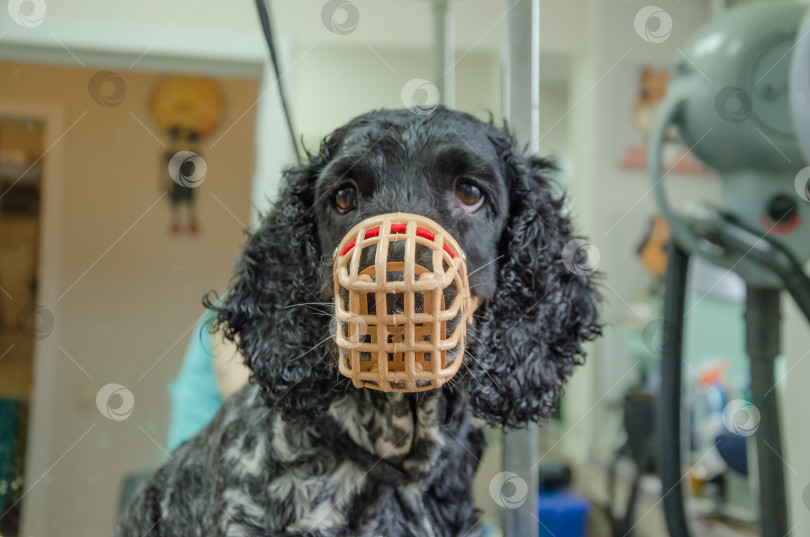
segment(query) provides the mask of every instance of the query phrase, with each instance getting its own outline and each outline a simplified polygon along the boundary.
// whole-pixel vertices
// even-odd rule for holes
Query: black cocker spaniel
[[[472,500],[471,485],[485,443],[475,418],[514,429],[551,414],[566,378],[583,358],[583,342],[598,336],[597,297],[592,278],[566,266],[562,251],[575,237],[560,195],[545,176],[551,165],[541,158],[521,155],[507,132],[468,115],[440,107],[424,115],[405,110],[380,110],[358,117],[329,136],[308,162],[285,172],[280,198],[247,241],[226,296],[212,305],[228,338],[235,339],[252,373],[251,383],[230,399],[202,432],[178,448],[130,503],[114,533],[115,537],[267,536],[476,536],[479,515]],[[333,302],[332,265],[336,245],[355,224],[368,217],[395,211],[427,216],[453,235],[466,255],[471,292],[480,302],[469,331],[460,373],[440,388],[417,393],[392,393],[356,388],[338,373],[338,351],[329,331],[335,328],[328,306]]]

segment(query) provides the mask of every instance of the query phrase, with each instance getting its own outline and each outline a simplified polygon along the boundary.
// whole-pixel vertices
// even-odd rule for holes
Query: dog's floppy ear
[[[471,349],[476,359],[468,361],[473,377],[468,385],[475,414],[491,424],[517,428],[553,413],[566,378],[583,359],[583,342],[594,338],[600,330],[597,320],[597,295],[590,277],[591,269],[573,254],[581,254],[581,243],[574,237],[571,223],[565,212],[563,196],[555,193],[545,175],[552,166],[542,158],[515,156],[510,148],[504,152],[507,180],[511,182],[509,216],[500,244],[500,262],[495,296],[480,310],[472,329],[476,338],[470,338]]]
[[[279,197],[257,231],[250,234],[239,258],[228,291],[220,301],[206,304],[218,313],[216,326],[223,326],[225,337],[235,341],[252,373],[251,382],[257,382],[268,405],[275,406],[292,418],[299,411],[326,410],[335,386],[334,365],[330,365],[326,344],[313,347],[312,334],[328,334],[330,316],[318,314],[318,294],[321,257],[316,221],[313,209],[315,180],[329,158],[330,148],[324,143],[319,154],[309,158],[309,163],[285,171]]]

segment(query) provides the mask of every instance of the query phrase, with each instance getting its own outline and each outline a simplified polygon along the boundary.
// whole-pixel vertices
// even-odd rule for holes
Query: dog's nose
[[[365,202],[362,218],[367,218],[387,214],[394,214],[398,213],[416,215],[429,219],[441,225],[447,220],[442,214],[442,204],[438,198],[423,191],[412,191],[413,187],[403,186],[398,186],[384,192],[380,192]]]
[[[385,262],[405,262],[406,245],[406,241],[394,241],[388,243]],[[431,249],[418,243],[415,247],[414,261],[418,264],[424,267],[429,271],[433,271],[433,254]],[[377,251],[377,244],[369,246],[362,251],[360,265],[361,271],[374,265],[376,261]]]

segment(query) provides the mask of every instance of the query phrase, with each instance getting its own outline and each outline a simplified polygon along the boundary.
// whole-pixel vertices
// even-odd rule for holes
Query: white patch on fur
[[[418,426],[416,432],[416,438],[427,440],[434,443],[440,448],[444,446],[445,442],[445,436],[441,433],[440,424],[440,418],[437,407],[440,400],[438,396],[428,398],[421,404],[417,408],[417,414]]]
[[[276,414],[273,419],[272,430],[272,447],[277,457],[282,461],[292,461],[296,459],[296,454],[289,444],[286,437],[285,424],[280,414]]]
[[[317,431],[311,427],[299,428],[294,430],[299,442],[296,446],[291,446],[288,440],[287,433],[287,425],[280,414],[273,416],[272,429],[272,447],[275,458],[281,461],[290,462],[309,456],[316,453],[317,449],[316,445],[320,445],[317,440],[313,441],[317,436]]]
[[[243,472],[251,475],[258,476],[263,470],[263,463],[266,459],[266,453],[264,436],[257,436],[256,445],[252,454],[253,455],[243,454],[243,455],[240,461],[240,465]]]
[[[320,533],[328,533],[346,526],[346,520],[343,514],[343,509],[360,490],[366,474],[354,463],[350,461],[343,461],[324,482],[322,477],[316,477],[305,480],[307,486],[317,487],[317,494],[312,495],[327,499],[322,501],[287,529],[292,532],[303,532],[316,530]]]
[[[263,520],[267,510],[254,502],[252,497],[240,489],[236,488],[230,488],[223,491],[222,498],[224,504],[221,508],[223,515],[220,519],[222,527],[227,537],[244,537],[248,535],[244,528],[235,524],[233,517],[241,511],[249,517],[255,520]]]
[[[328,413],[358,446],[364,448],[370,452],[375,451],[369,438],[367,427],[368,427],[367,416],[362,416],[360,411],[357,406],[357,398],[352,396],[346,396],[331,403]]]
[[[305,479],[300,477],[295,474],[295,469],[278,477],[269,483],[267,490],[270,496],[286,503],[291,501],[294,511],[294,516],[297,521],[303,517],[311,510],[310,501],[310,482],[313,478]]]
[[[164,494],[160,502],[161,518],[166,517],[173,506],[170,502],[172,496],[168,494]]]
[[[232,524],[226,526],[226,530],[225,537],[250,537],[245,528],[239,527]]]
[[[288,531],[295,533],[317,530],[321,534],[334,531],[346,525],[346,519],[337,507],[330,501],[324,501],[317,506],[294,524],[288,527]]]
[[[414,435],[414,424],[412,414],[408,413],[400,415],[386,416],[379,413],[374,413],[375,424],[382,429],[386,433],[379,436],[375,441],[375,451],[378,456],[385,458],[389,458],[402,456],[408,453],[412,446]],[[391,425],[405,432],[403,433],[394,433],[391,429]],[[397,447],[394,441],[404,441],[401,446]],[[398,438],[395,436],[401,436],[404,434],[406,438]]]
[[[344,461],[326,475],[310,475],[294,467],[271,481],[266,488],[271,500],[285,503],[292,508],[291,519],[279,521],[282,527],[291,532],[304,532],[316,529],[320,533],[328,533],[327,528],[344,528],[347,522],[344,516],[342,507],[351,499],[356,488],[363,480],[365,476],[357,465],[351,461]],[[288,425],[277,415],[272,424],[273,441],[272,446],[275,456],[280,460],[289,462],[319,455],[316,450],[301,449],[298,445],[292,446],[288,441]],[[313,431],[299,431],[301,435],[317,434]]]
[[[441,429],[441,418],[439,405],[441,394],[434,395],[430,394],[417,406],[416,413],[417,423],[414,442],[425,443],[430,446],[426,458],[415,460],[410,459],[403,462],[403,466],[406,470],[417,473],[423,472],[435,464],[438,457],[446,442],[446,438]]]
[[[422,495],[423,491],[418,485],[412,484],[400,488],[404,498],[408,501],[412,510],[416,513],[424,513],[425,511]],[[421,518],[422,535],[426,537],[435,537],[435,533],[426,515]]]

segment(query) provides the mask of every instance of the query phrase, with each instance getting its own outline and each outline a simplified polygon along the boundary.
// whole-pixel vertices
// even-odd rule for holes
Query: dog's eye
[[[465,179],[460,179],[456,182],[455,193],[455,205],[470,213],[474,212],[483,204],[484,196],[481,189],[470,181]]]
[[[357,203],[357,196],[356,189],[352,184],[347,184],[340,187],[335,194],[334,203],[339,212],[346,213],[355,208]]]

